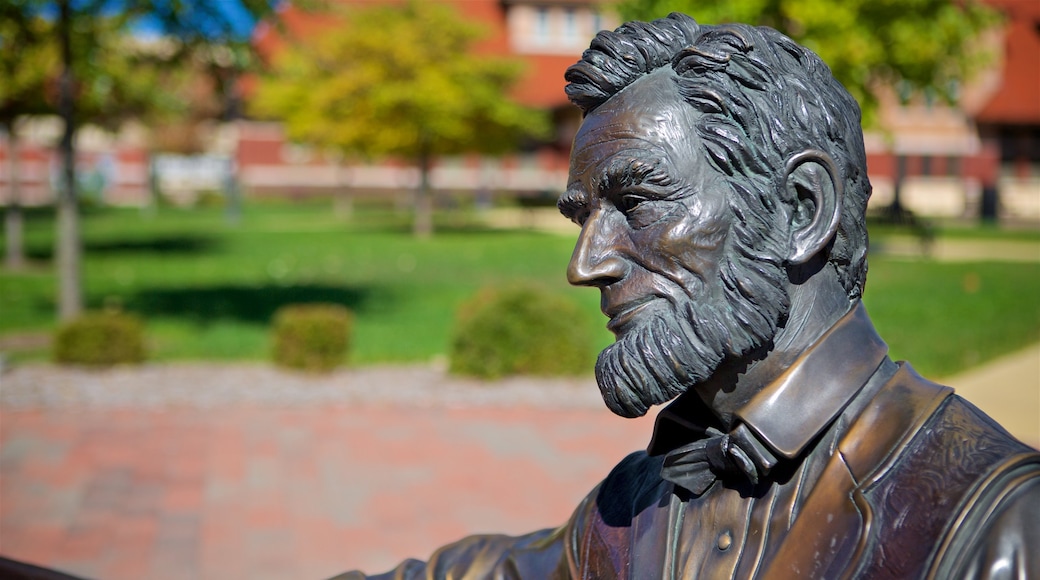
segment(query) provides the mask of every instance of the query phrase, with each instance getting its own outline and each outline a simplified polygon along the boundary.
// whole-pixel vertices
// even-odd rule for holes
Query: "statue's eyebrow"
[[[603,169],[599,179],[599,194],[609,198],[620,194],[623,189],[634,187],[647,186],[647,193],[651,193],[653,197],[668,198],[668,193],[653,191],[658,188],[667,188],[673,184],[673,179],[661,168],[661,159],[653,156],[644,151],[640,151],[638,155],[626,156],[615,156]]]
[[[558,210],[566,217],[577,224],[581,224],[581,218],[589,211],[589,203],[586,195],[580,190],[571,188],[562,194],[557,203]]]

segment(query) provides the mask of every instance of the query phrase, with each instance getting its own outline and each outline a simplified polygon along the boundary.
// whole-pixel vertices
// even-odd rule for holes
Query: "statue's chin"
[[[597,382],[606,405],[616,414],[631,418],[643,416],[651,406],[668,402],[690,389],[703,384],[716,373],[725,359],[743,357],[771,342],[777,331],[779,322],[787,316],[791,301],[785,287],[786,271],[778,265],[779,261],[752,263],[746,259],[726,260],[719,268],[731,278],[742,282],[726,284],[721,277],[718,284],[723,290],[720,297],[658,302],[663,305],[641,312],[641,318],[628,324],[615,343],[601,352],[596,364]]]
[[[600,353],[596,366],[597,382],[606,405],[615,414],[628,418],[644,416],[651,406],[668,402],[709,377],[723,358],[722,353],[698,351],[687,341],[681,339],[681,332],[663,318],[654,317],[645,325],[628,331],[613,344]]]

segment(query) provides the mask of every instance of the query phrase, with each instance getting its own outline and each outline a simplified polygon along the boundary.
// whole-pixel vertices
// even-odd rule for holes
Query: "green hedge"
[[[485,289],[460,307],[450,355],[450,372],[490,379],[515,374],[543,375],[571,375],[590,372],[593,367],[592,337],[582,311],[574,304],[564,298],[533,287],[515,287],[506,289]]]
[[[284,306],[275,313],[273,329],[274,339],[274,362],[280,366],[311,371],[329,371],[345,362],[350,346],[354,315],[345,307],[335,304],[316,303]]]
[[[106,366],[139,363],[145,360],[146,356],[144,325],[138,317],[130,314],[118,312],[86,313],[85,314],[61,326],[55,335],[53,357],[56,362],[64,364],[76,364],[90,366]]]

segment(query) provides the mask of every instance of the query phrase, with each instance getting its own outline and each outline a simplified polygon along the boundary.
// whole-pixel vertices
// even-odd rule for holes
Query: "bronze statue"
[[[596,36],[589,50],[567,73],[569,98],[586,114],[573,146],[568,190],[559,201],[561,211],[583,227],[566,274],[572,284],[597,287],[616,342],[599,356],[595,375],[608,408],[629,418],[674,399],[659,415],[650,448],[627,456],[583,502],[564,526],[519,537],[474,536],[440,549],[426,563],[408,560],[383,578],[1040,578],[1040,453],[1019,442],[950,389],[921,379],[907,363],[893,363],[860,302],[866,276],[865,209],[869,192],[858,106],[816,55],[773,30],[739,25],[701,26],[687,16],[675,14],[652,23],[634,22]]]

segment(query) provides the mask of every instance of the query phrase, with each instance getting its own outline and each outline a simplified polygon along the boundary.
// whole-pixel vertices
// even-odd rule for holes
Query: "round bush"
[[[582,312],[577,306],[562,297],[531,287],[486,289],[460,307],[450,355],[450,369],[453,373],[491,378],[514,374],[523,374],[549,376],[581,374],[592,370],[592,338]]]
[[[328,371],[345,362],[349,347],[353,323],[353,315],[347,308],[336,304],[300,304],[283,306],[274,315],[274,362],[280,366],[311,371]]]
[[[144,325],[139,318],[130,314],[118,312],[105,312],[103,313],[87,313],[61,326],[55,336],[53,352],[54,360],[59,363],[92,366],[109,366],[119,364],[141,363],[146,357]]]

